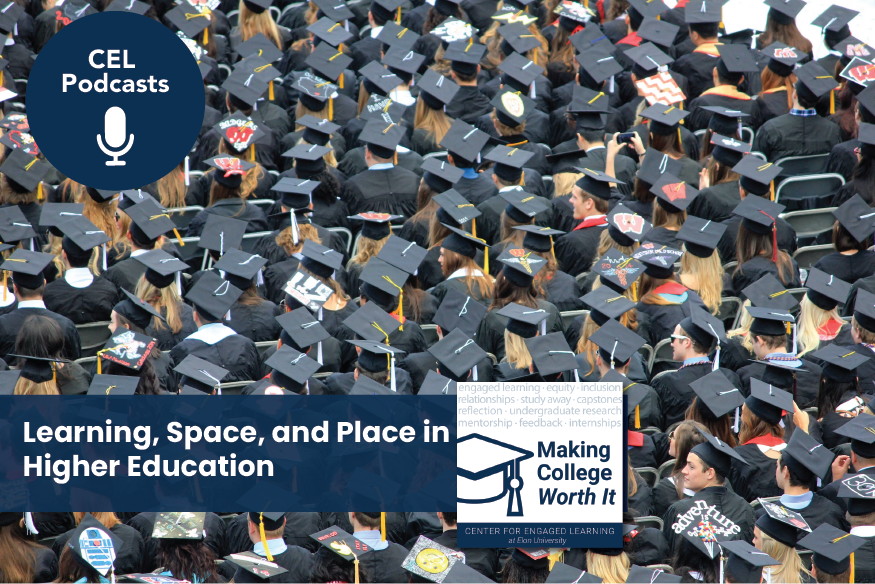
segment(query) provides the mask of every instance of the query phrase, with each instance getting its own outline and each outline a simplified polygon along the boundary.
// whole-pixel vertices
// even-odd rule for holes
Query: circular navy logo
[[[77,182],[99,189],[120,190],[144,186],[166,175],[182,161],[197,140],[204,113],[204,88],[198,65],[183,41],[160,23],[143,16],[127,12],[106,12],[87,16],[64,27],[46,45],[34,63],[29,79],[27,101],[28,120],[33,137],[48,160],[61,172]]]

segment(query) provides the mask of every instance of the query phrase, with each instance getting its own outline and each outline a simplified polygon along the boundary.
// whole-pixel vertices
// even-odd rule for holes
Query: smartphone
[[[632,132],[626,132],[624,133],[620,133],[617,138],[619,143],[623,143],[632,144],[632,139],[636,133]]]

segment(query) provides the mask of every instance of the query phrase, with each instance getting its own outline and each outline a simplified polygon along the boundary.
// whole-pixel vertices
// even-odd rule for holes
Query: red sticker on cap
[[[797,56],[794,49],[791,47],[783,47],[785,48],[775,49],[774,52],[774,58],[796,58]]]
[[[389,220],[392,215],[384,213],[366,212],[368,213],[360,213],[359,216],[366,220],[385,221]]]
[[[229,143],[234,144],[242,143],[243,144],[247,143],[255,131],[250,127],[230,127],[226,129],[226,137]]]
[[[681,199],[686,199],[686,184],[682,182],[680,183],[675,183],[662,186],[662,192],[666,195],[671,202]]]
[[[629,233],[642,234],[645,222],[643,217],[639,215],[630,213],[618,213],[613,216],[613,221],[616,227],[624,234]]]
[[[875,65],[871,64],[861,65],[853,68],[848,72],[854,79],[864,84],[875,79]]]

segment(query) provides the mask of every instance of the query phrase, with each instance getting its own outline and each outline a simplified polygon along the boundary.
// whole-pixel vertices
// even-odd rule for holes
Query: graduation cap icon
[[[507,516],[523,516],[521,495],[522,483],[520,476],[520,463],[535,456],[532,452],[498,440],[477,433],[473,433],[458,439],[458,502],[468,504],[484,504],[498,501],[508,495]],[[503,479],[501,492],[497,494],[491,493],[482,498],[483,488],[476,482],[500,473]],[[479,498],[475,499],[467,497],[476,493]]]

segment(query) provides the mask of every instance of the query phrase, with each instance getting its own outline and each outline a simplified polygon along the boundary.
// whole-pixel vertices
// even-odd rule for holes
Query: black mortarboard
[[[49,166],[28,153],[22,148],[16,148],[8,155],[0,168],[0,172],[6,176],[13,190],[28,193],[37,189],[40,182],[49,171]]]
[[[660,67],[666,66],[675,61],[651,42],[646,42],[626,52],[626,54],[634,63],[633,73],[640,79],[654,75],[656,70]]]
[[[352,63],[353,59],[336,48],[327,43],[320,43],[316,47],[305,60],[305,64],[311,68],[315,73],[328,80],[335,81],[342,75],[344,70]],[[327,92],[326,98],[334,92]]]
[[[64,234],[65,238],[70,240],[64,247],[64,251],[70,254],[71,252],[75,255],[86,256],[90,258],[93,248],[101,245],[110,241],[110,238],[102,231],[97,228],[93,223],[83,216],[68,217],[56,227]],[[72,242],[73,246],[68,245]]]
[[[454,189],[450,189],[446,191],[434,196],[432,200],[438,204],[437,217],[440,222],[453,224],[454,223],[460,226],[483,215],[477,208]],[[447,165],[451,168],[458,170],[451,166]]]
[[[489,152],[485,159],[495,162],[494,169],[495,175],[507,181],[515,182],[520,180],[523,170],[524,165],[535,155],[531,152],[515,147],[511,147],[502,145],[498,145]]]
[[[113,311],[124,317],[142,329],[148,328],[152,321],[153,317],[165,320],[161,313],[148,303],[122,288],[121,290],[125,298],[118,303],[113,307]]]
[[[177,273],[187,270],[190,266],[161,249],[155,249],[134,257],[138,261],[147,267],[146,271],[144,275],[146,280],[158,288],[165,288],[173,283]]]
[[[388,47],[412,48],[413,46],[420,37],[420,35],[413,31],[398,24],[392,20],[388,20],[379,33],[376,38],[383,44],[383,48]]]
[[[631,565],[628,576],[625,583],[673,584],[682,582],[681,576],[676,576],[661,569],[655,570],[635,565]]]
[[[153,349],[158,344],[154,338],[123,328],[118,328],[109,338],[104,346],[99,352],[100,358],[119,364],[138,372]]]
[[[575,371],[578,366],[574,353],[569,346],[564,334],[560,332],[557,332],[525,339],[524,341],[533,361],[537,373],[544,377],[567,371]]]
[[[636,176],[640,180],[651,186],[657,182],[664,173],[669,173],[678,176],[682,170],[682,163],[678,160],[676,160],[667,155],[648,147]]]
[[[457,118],[447,132],[439,145],[447,150],[453,156],[454,160],[458,157],[467,163],[472,163],[478,160],[479,155],[483,148],[489,140],[489,135],[466,123]],[[459,161],[454,162],[458,165]]]
[[[377,341],[384,343],[388,342],[388,336],[400,327],[401,323],[372,302],[368,302],[359,308],[342,322],[359,337],[366,340]]]
[[[794,19],[806,4],[806,2],[802,0],[765,0],[765,4],[771,8],[770,14],[779,13],[783,18],[778,19],[779,24],[788,24],[790,20]]]
[[[738,388],[733,385],[721,371],[717,370],[689,384],[696,394],[699,409],[705,409],[708,417],[716,420],[742,406],[744,402],[744,397]]]
[[[317,118],[308,114],[296,120],[296,123],[305,127],[303,137],[306,142],[322,146],[326,146],[330,140],[330,136],[342,127],[329,120]]]
[[[529,30],[528,27],[520,23],[511,23],[500,27],[497,32],[509,46],[502,50],[505,54],[511,54],[515,52],[522,54],[541,46],[541,42],[538,37]]]
[[[263,80],[255,73],[246,69],[240,64],[223,83],[221,87],[227,91],[230,95],[251,108],[255,105],[268,89],[268,81]]]
[[[750,383],[750,395],[746,398],[745,403],[749,409],[761,419],[771,424],[779,424],[784,412],[794,412],[792,394],[753,377]]]
[[[581,68],[578,73],[582,74],[585,73],[592,81],[595,86],[599,86],[606,80],[615,75],[622,73],[623,69],[621,64],[610,53],[606,52],[606,48],[593,47],[585,52],[580,53],[575,57]]]
[[[799,513],[785,507],[779,503],[759,499],[761,505],[766,512],[757,519],[756,525],[759,529],[780,543],[792,548],[796,545],[798,531],[802,530],[810,532],[811,528],[805,520]]]
[[[854,308],[854,320],[863,328],[870,331],[875,331],[875,295],[863,289],[859,289],[857,295]]]
[[[454,381],[434,371],[429,370],[423,382],[417,395],[425,396],[457,395],[457,382]],[[455,408],[455,400],[451,400],[450,404],[453,409]]]
[[[759,69],[751,51],[747,46],[738,44],[723,44],[717,46],[720,56],[717,65],[718,72],[723,76],[732,78],[747,73],[757,72]]]
[[[610,288],[616,293],[621,294],[633,284],[643,272],[644,265],[639,261],[625,255],[613,247],[608,249],[604,255],[593,263],[591,270],[599,275],[601,283]]]
[[[441,244],[441,247],[455,252],[472,259],[476,257],[477,249],[482,248],[485,250],[488,246],[484,241],[460,229],[446,224],[441,224],[453,232],[445,238]]]
[[[56,226],[70,218],[83,215],[84,204],[80,203],[56,203],[44,202],[41,208],[41,212],[38,224],[40,228],[48,228],[51,233],[56,236],[63,236],[63,232]]]
[[[775,277],[770,274],[766,274],[758,280],[741,291],[743,297],[749,299],[754,307],[788,311],[793,310],[799,303],[784,287]]]
[[[407,106],[388,98],[377,95],[371,95],[366,104],[359,117],[366,121],[377,119],[386,123],[400,123],[402,117],[407,109]]]
[[[571,584],[575,583],[579,584],[583,584],[591,582],[601,582],[602,579],[590,573],[585,572],[577,568],[561,562],[555,562],[553,565],[547,578],[544,584],[562,584],[567,583]]]
[[[188,37],[192,39],[209,27],[212,17],[206,13],[202,13],[196,8],[187,2],[183,2],[165,13],[165,17],[176,29],[180,30]]]
[[[119,395],[124,396],[134,395],[140,380],[139,376],[108,375],[102,374],[96,374],[93,379],[87,391],[87,395],[98,396],[110,395],[115,396]]]
[[[199,279],[184,297],[194,305],[197,311],[209,320],[220,321],[242,294],[241,290],[222,278],[215,272],[208,271]]]
[[[645,273],[652,278],[661,279],[671,278],[674,273],[674,263],[680,260],[683,254],[683,251],[665,245],[657,247],[655,243],[647,243],[639,246],[633,255],[634,258],[642,262],[645,266]]]
[[[676,131],[679,124],[690,112],[680,109],[676,106],[659,103],[655,103],[641,113],[641,116],[650,120],[650,130],[653,134],[660,135],[670,135]]]
[[[427,254],[427,250],[415,244],[394,235],[390,236],[376,257],[406,272],[411,275],[416,275],[420,264]]]
[[[728,108],[721,106],[702,106],[703,110],[709,111],[713,114],[709,120],[708,127],[714,133],[725,135],[735,135],[739,133],[743,118],[749,117],[749,114],[741,111]]]
[[[530,338],[536,336],[538,333],[540,323],[548,318],[549,314],[543,309],[536,309],[515,303],[510,303],[498,311],[498,315],[509,318],[506,329],[510,332],[524,338]]]
[[[788,77],[793,71],[797,63],[798,63],[808,55],[795,48],[776,41],[759,52],[768,58],[767,65],[770,70],[781,77]]]
[[[480,572],[462,562],[456,562],[450,569],[442,581],[445,584],[454,584],[458,583],[475,584],[490,584],[492,581]]]
[[[834,431],[838,434],[851,438],[851,449],[859,456],[863,458],[875,458],[875,416],[867,414],[861,413]]]
[[[733,210],[733,214],[742,217],[743,225],[749,230],[759,234],[771,234],[777,218],[784,210],[786,207],[762,197],[756,196],[748,196]]]
[[[449,104],[459,90],[459,85],[452,80],[442,75],[431,69],[428,69],[425,74],[421,77],[417,83],[420,91],[420,95],[427,105],[433,109],[440,109],[444,106]]]
[[[704,430],[698,430],[707,440],[693,447],[690,452],[698,456],[712,467],[724,478],[728,476],[730,471],[733,459],[737,460],[748,465],[746,460],[728,444]]]
[[[326,165],[323,157],[327,154],[332,151],[332,147],[315,144],[310,145],[299,143],[289,150],[285,152],[282,156],[288,158],[294,158],[296,173],[298,175],[296,185],[302,185],[308,187],[313,183],[303,183],[301,179],[305,180],[312,179],[324,170]],[[314,181],[313,188],[318,185],[318,181]],[[289,177],[284,177],[280,182],[284,181]],[[308,202],[310,197],[308,193]]]
[[[272,0],[243,0],[244,5],[251,11],[257,14],[263,13],[268,10],[272,3]]]
[[[43,271],[54,259],[54,255],[38,252],[34,252],[23,249],[17,249],[0,265],[0,269],[12,272],[13,282],[18,286],[29,289],[37,289],[45,283]],[[4,236],[4,241],[9,241]],[[17,210],[17,207],[11,207]]]
[[[519,92],[500,90],[492,100],[490,104],[495,107],[496,115],[499,122],[507,126],[516,127],[524,123],[535,108],[535,102]]]
[[[395,123],[388,123],[379,119],[371,119],[366,125],[359,136],[359,140],[367,144],[368,148],[375,156],[386,159],[394,156],[398,144],[405,132],[403,127]]]
[[[106,527],[92,515],[86,512],[83,518],[72,532],[66,544],[78,562],[97,571],[102,576],[108,578],[115,569],[114,564],[124,544],[123,539]]]
[[[8,354],[7,358],[19,358],[23,360],[21,368],[21,376],[35,383],[43,383],[54,379],[54,364],[57,360],[53,358],[43,358],[24,355]]]
[[[698,257],[710,258],[727,228],[724,224],[689,215],[677,234],[676,238],[684,243],[686,251]]]
[[[575,185],[590,195],[605,200],[609,200],[611,196],[610,183],[621,184],[626,184],[617,179],[601,171],[594,170],[584,167],[575,167],[583,176],[576,181]]]
[[[770,566],[782,564],[744,540],[731,540],[719,542],[721,546],[730,553],[726,563],[726,569],[734,578],[738,582],[752,582],[762,580],[763,567]]]
[[[686,210],[699,193],[698,189],[675,176],[669,173],[664,173],[657,182],[650,188],[650,192],[656,195],[658,204],[669,213],[680,213]]]
[[[502,78],[503,84],[509,86],[518,91],[523,91],[528,92],[531,85],[538,77],[543,74],[544,69],[529,59],[517,53],[513,53],[505,58],[497,67],[503,73]]]
[[[553,236],[565,235],[565,232],[547,227],[542,227],[535,225],[522,225],[513,227],[513,229],[526,232],[523,242],[523,248],[539,252],[547,252],[553,250]]]
[[[9,1],[10,2],[3,2],[3,6],[0,9],[0,31],[7,34],[16,30],[15,28],[18,20],[24,12],[24,8],[18,5],[17,3]]]
[[[118,209],[126,212],[126,209],[144,201],[148,199],[155,199],[147,192],[143,192],[142,189],[131,189],[127,190],[119,191],[118,202]]]
[[[719,0],[690,0],[685,7],[685,16],[684,23],[691,24],[718,23],[722,21],[722,4],[724,3]]]
[[[285,335],[287,335],[292,342],[294,348],[300,351],[315,344],[325,340],[330,337],[329,333],[307,308],[301,307],[276,317],[276,320],[282,328]]]
[[[344,0],[314,0],[319,12],[334,22],[339,22],[354,18],[354,14],[347,6]]]
[[[225,278],[234,285],[241,289],[245,289],[249,288],[259,271],[267,264],[268,260],[258,255],[254,255],[237,249],[233,249],[226,252],[214,266],[214,268],[225,272]]]
[[[220,256],[230,249],[237,249],[241,245],[243,236],[246,230],[247,222],[231,217],[226,217],[216,214],[208,214],[206,223],[202,234],[198,243],[198,247],[218,252]]]
[[[444,59],[451,61],[451,68],[458,73],[465,75],[472,75],[476,73],[477,67],[486,50],[486,46],[474,41],[473,37],[467,40],[450,42],[444,54]]]
[[[711,143],[714,147],[712,151],[712,156],[719,162],[727,167],[731,168],[738,164],[750,151],[750,145],[734,138],[721,135],[712,131]]]
[[[480,323],[485,316],[487,311],[486,307],[469,296],[452,287],[447,293],[431,321],[438,325],[443,331],[447,332],[458,329],[470,337],[476,336]]]
[[[390,370],[391,364],[391,356],[397,356],[406,352],[402,350],[388,345],[384,343],[371,340],[349,340],[348,342],[361,349],[357,361],[359,366],[363,369],[370,372],[376,373]],[[365,376],[360,376],[359,381]],[[350,395],[355,395],[351,390]]]
[[[309,240],[305,240],[304,245],[301,251],[304,257],[301,261],[301,265],[309,271],[319,276],[326,278],[331,277],[334,272],[342,267],[343,259],[341,254],[335,250],[321,245]]]
[[[387,237],[391,234],[391,221],[404,218],[400,215],[392,215],[387,213],[366,212],[351,216],[347,218],[356,221],[362,221],[361,235],[368,238],[379,241]]]
[[[795,323],[794,317],[788,312],[777,310],[770,308],[760,308],[751,306],[746,308],[753,318],[749,331],[755,334],[774,336],[779,336],[786,333],[786,323]]]
[[[827,523],[821,523],[814,531],[798,541],[797,545],[813,551],[812,563],[818,572],[839,576],[848,571],[851,567],[850,556],[869,540],[847,533]]]
[[[681,320],[679,324],[684,331],[697,342],[703,346],[709,348],[713,346],[714,341],[722,343],[727,341],[723,322],[707,311],[699,306],[692,305],[690,308],[690,316]]]
[[[860,12],[834,4],[833,4],[811,22],[812,25],[820,28],[825,32],[841,32]]]
[[[867,60],[871,60],[875,54],[873,47],[854,36],[849,36],[836,44],[832,49],[839,54],[839,60],[843,67],[847,67],[854,58],[861,58]],[[860,91],[854,92],[859,94],[863,87],[859,85]],[[844,70],[841,74],[844,78]]]
[[[615,319],[619,318],[629,310],[635,307],[635,303],[630,300],[624,295],[613,290],[608,286],[602,286],[583,296],[579,299],[590,307],[590,316],[595,323],[600,326],[604,325],[609,319]]]
[[[225,142],[229,145],[237,152],[243,152],[253,144],[263,137],[265,133],[260,126],[239,111],[228,116],[212,127]]]
[[[385,53],[382,64],[389,68],[389,70],[399,76],[403,81],[408,82],[412,79],[413,74],[417,72],[422,64],[425,60],[425,56],[418,54],[406,47],[399,46],[391,48]]]
[[[643,21],[639,27],[637,33],[641,38],[658,46],[667,48],[672,46],[676,37],[680,27],[667,21],[653,18],[648,18]]]
[[[871,476],[864,473],[847,475],[841,480],[837,496],[843,498],[847,498],[847,514],[853,517],[857,517],[870,514],[875,512],[875,498],[873,498],[873,492],[875,492],[875,479]]]
[[[861,242],[867,241],[875,231],[875,213],[859,194],[855,194],[850,199],[833,211],[834,216],[856,241]]]
[[[350,396],[361,395],[396,395],[391,389],[364,375],[360,375],[349,392]],[[374,364],[370,366],[377,368],[372,372],[378,372],[385,371],[389,366],[383,357],[378,357],[374,354]],[[369,367],[360,363],[363,369],[370,371]],[[363,350],[362,354],[367,355],[371,355]],[[374,343],[376,346],[380,343]],[[366,356],[365,359],[371,359]]]
[[[522,287],[526,287],[530,286],[540,270],[546,266],[547,260],[533,251],[526,250],[509,244],[502,253],[498,256],[497,261],[501,262],[503,275],[514,284]]]
[[[18,381],[21,376],[21,370],[7,370],[5,371],[0,371],[0,396],[9,396],[14,395],[14,391]]]
[[[812,61],[794,71],[798,80],[795,85],[796,91],[810,103],[815,102],[822,96],[839,87],[833,75],[824,70],[820,65]]]
[[[835,455],[829,449],[812,437],[803,432],[798,433],[794,432],[782,453],[782,458],[784,465],[790,468],[794,475],[802,481],[809,482],[813,477],[825,478],[830,469]]]
[[[452,165],[448,162],[434,158],[429,158],[424,160],[420,168],[423,172],[423,179],[435,192],[442,193],[452,189],[453,185],[461,179],[464,173],[463,170]]]
[[[612,318],[607,321],[600,325],[599,329],[591,335],[589,340],[599,347],[599,353],[604,362],[612,366],[621,366],[627,363],[631,358],[647,341]]]
[[[660,15],[668,9],[667,5],[661,0],[629,0],[630,8],[636,12],[638,17],[647,18],[654,18]]]
[[[132,221],[130,228],[132,233],[139,242],[144,243],[156,240],[167,232],[173,231],[176,227],[170,218],[167,210],[153,199],[148,199],[129,208],[125,211]]]
[[[364,267],[360,277],[362,284],[361,295],[383,307],[389,307],[393,310],[397,308],[400,295],[409,276],[408,273],[380,259],[371,258]]]
[[[353,561],[356,556],[360,556],[365,553],[372,551],[369,545],[356,538],[338,526],[335,525],[309,536],[327,549],[342,558],[348,561]]]
[[[264,364],[272,368],[275,372],[279,372],[282,377],[272,375],[272,380],[286,390],[298,392],[310,377],[322,367],[319,362],[308,357],[306,353],[300,352],[287,345],[282,345]],[[293,381],[297,386],[290,384],[283,378]]]
[[[428,352],[438,361],[441,374],[457,382],[465,381],[468,377],[469,371],[485,358],[487,358],[487,354],[465,333],[457,328],[448,333],[437,343],[428,348]]]
[[[188,385],[206,393],[212,393],[214,389],[219,388],[219,393],[221,389],[221,381],[228,375],[229,371],[208,361],[189,354],[172,370],[184,377],[184,384]]]
[[[247,58],[252,55],[256,55],[264,59],[271,64],[283,56],[282,51],[270,40],[262,33],[259,33],[242,43],[235,48],[236,51],[241,58]]]
[[[343,25],[331,18],[324,16],[306,28],[306,30],[312,33],[319,39],[336,48],[342,43],[349,41],[354,35],[347,30]]]
[[[225,561],[238,567],[234,577],[234,582],[248,581],[267,582],[271,578],[288,572],[288,570],[273,562],[271,562],[253,552],[236,552],[224,557]],[[237,574],[241,574],[245,578],[241,578]],[[269,513],[264,513],[265,518]]]
[[[365,82],[365,88],[371,94],[376,94],[386,96],[394,89],[400,85],[402,81],[398,76],[376,61],[370,61],[359,70]]]
[[[597,47],[599,48],[606,49],[609,53],[614,51],[614,45],[611,41],[602,31],[598,26],[589,26],[584,28],[570,37],[571,44],[581,53],[586,52],[588,49]]]
[[[805,283],[805,287],[808,288],[807,296],[810,301],[823,310],[830,311],[836,308],[839,303],[844,303],[848,296],[852,286],[848,283],[822,271],[815,268],[810,268]]]
[[[200,540],[205,537],[204,532],[205,512],[191,512],[180,511],[176,512],[157,512],[151,536],[154,539],[185,539]]]

